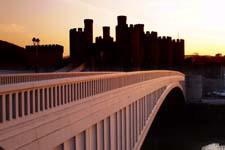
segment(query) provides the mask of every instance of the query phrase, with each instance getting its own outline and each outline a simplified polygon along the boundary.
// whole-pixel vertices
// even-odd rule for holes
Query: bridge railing
[[[32,119],[39,116],[39,117],[47,113],[64,108],[73,104],[81,102],[87,98],[102,93],[141,82],[161,77],[183,75],[181,73],[173,71],[147,71],[145,72],[117,73],[118,74],[108,74],[96,76],[91,76],[80,78],[68,78],[49,80],[34,82],[21,83],[17,84],[1,86],[0,89],[0,129],[7,128],[18,123]]]
[[[0,86],[3,85],[9,84],[13,84],[27,82],[37,81],[53,79],[61,78],[78,77],[91,75],[108,74],[115,73],[113,72],[61,72],[57,73],[35,73],[17,74],[13,74],[6,75],[8,74],[0,75]]]

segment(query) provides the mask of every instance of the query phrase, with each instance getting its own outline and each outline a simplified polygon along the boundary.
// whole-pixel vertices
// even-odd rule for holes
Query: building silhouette
[[[79,65],[82,63],[87,61],[89,57],[89,50],[91,47],[93,43],[93,20],[91,19],[85,19],[84,22],[84,29],[80,28],[78,28],[70,29],[70,55],[72,60],[74,64]]]
[[[118,56],[118,58],[120,65],[121,68],[129,68],[131,64],[131,59],[130,61],[131,56],[130,47],[130,38],[129,40],[130,34],[129,29],[127,24],[126,21],[126,16],[118,16],[117,19],[117,23],[118,21],[116,28],[116,43],[118,50],[121,53]]]
[[[96,41],[97,42],[93,43],[93,20],[89,19],[85,19],[84,22],[85,25],[84,30],[81,28],[76,29],[76,28],[70,30],[70,55],[73,62],[77,65],[84,63],[88,63],[90,68],[93,70],[122,70],[126,71],[135,70],[160,69],[168,69],[176,67],[180,67],[184,65],[184,39],[172,39],[172,37],[158,37],[157,32],[144,31],[144,24],[131,24],[128,26],[126,16],[117,16],[117,25],[115,29],[116,33],[115,37],[116,39],[114,42],[113,39],[110,35],[110,27],[106,26],[103,27],[103,36],[96,37]]]
[[[152,30],[151,34],[149,31],[147,31],[144,38],[144,51],[145,49],[144,54],[145,54],[144,57],[144,68],[147,69],[153,69],[158,67],[159,65],[159,58],[160,54],[158,41],[157,36],[157,32],[153,32]]]
[[[117,57],[118,53],[116,50],[116,46],[114,41],[113,43],[113,39],[110,35],[110,27],[108,26],[104,26],[103,29],[103,37],[99,36],[100,37],[96,37],[96,42],[93,46],[90,53],[91,53],[92,57],[91,58],[92,62],[90,63],[92,67],[90,67],[94,70],[116,70],[118,67],[119,62],[118,64]]]
[[[54,68],[58,67],[61,63],[63,59],[63,53],[64,49],[63,46],[59,45],[32,45],[30,46],[26,46],[25,49],[27,51],[28,55],[28,60],[27,60],[29,65],[34,68]]]

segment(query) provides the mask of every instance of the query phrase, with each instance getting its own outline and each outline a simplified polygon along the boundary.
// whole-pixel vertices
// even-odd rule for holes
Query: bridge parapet
[[[129,130],[135,126],[135,131],[132,131],[129,136],[133,136],[128,144],[133,148],[138,146],[135,142],[140,138],[139,133],[141,134],[149,115],[154,108],[158,100],[167,88],[167,83],[173,82],[173,79],[179,78],[175,81],[177,82],[183,81],[183,74],[173,71],[147,71],[143,72],[132,72],[126,73],[106,74],[82,77],[57,79],[35,82],[31,82],[0,86],[0,134],[5,135],[0,137],[0,142],[4,145],[8,146],[7,141],[13,141],[13,135],[18,135],[14,138],[22,137],[14,132],[8,132],[14,128],[21,130],[16,132],[22,132],[26,130],[23,126],[27,124],[26,128],[35,128],[24,135],[29,136],[31,133],[33,139],[44,137],[44,133],[42,133],[41,129],[45,129],[45,125],[44,120],[51,122],[53,116],[62,121],[55,124],[53,123],[49,123],[48,128],[46,126],[45,136],[51,133],[49,126],[53,128],[60,126],[65,123],[69,123],[68,118],[72,118],[79,122],[83,122],[83,115],[96,114],[95,118],[99,117],[96,111],[103,106],[108,107],[107,114],[100,114],[106,117],[103,124],[109,126],[107,127],[117,126],[113,120],[122,116],[117,116],[117,113],[107,119],[107,115],[125,107],[129,104],[129,109],[123,109],[119,115],[123,115],[124,111],[129,111],[125,113],[127,114],[131,112],[136,113],[140,111],[140,115],[142,119],[139,125],[134,126],[130,125]],[[76,126],[77,131],[79,127],[80,134],[76,136],[77,140],[81,147],[87,132],[85,131],[86,127],[91,126],[95,129],[90,132],[95,132],[98,127],[92,123],[99,119],[94,119],[90,116],[84,124]],[[131,100],[127,100],[121,101],[116,98],[113,101],[103,100],[115,95],[115,93],[124,93],[123,90],[126,90],[125,95],[129,97],[136,94],[135,89],[141,91],[136,97]],[[75,109],[80,115],[75,114],[75,118],[70,112],[66,115],[65,111],[70,110],[71,111]],[[96,101],[102,95],[104,95],[101,107],[97,106],[100,100]],[[115,129],[106,129],[114,134],[113,137],[117,135]],[[152,92],[144,88],[147,87],[156,88]],[[130,123],[138,122],[139,119],[133,120],[130,118]],[[65,118],[59,116],[62,111]],[[29,127],[29,123],[33,125],[33,127]],[[15,146],[22,145],[17,143],[16,142]],[[158,81],[162,78],[162,83]],[[40,125],[44,126],[39,129]],[[116,103],[116,107],[112,104]],[[104,130],[104,134],[108,134]],[[149,85],[150,82],[154,85]],[[93,104],[94,108],[90,107]],[[44,149],[49,149],[50,146]],[[110,137],[108,140],[112,140]],[[27,144],[24,140],[23,142]]]
[[[107,74],[116,73],[118,72],[59,72],[55,73],[35,73],[17,74],[8,74],[0,75],[0,86],[3,85],[3,86],[9,84],[14,84],[28,82],[38,81],[54,79],[61,78],[79,77],[83,76],[96,75]]]
[[[33,82],[16,84],[12,85],[7,85],[0,87],[0,105],[1,109],[0,114],[0,130],[4,127],[9,127],[9,125],[17,122],[23,118],[27,118],[32,115],[44,112],[54,108],[62,106],[68,103],[73,103],[85,98],[108,91],[126,86],[148,80],[153,79],[160,77],[167,76],[180,75],[180,72],[168,71],[148,71],[144,72],[139,72],[123,73],[94,76],[85,77],[79,78],[69,78],[57,79],[45,81],[40,81],[37,83]]]

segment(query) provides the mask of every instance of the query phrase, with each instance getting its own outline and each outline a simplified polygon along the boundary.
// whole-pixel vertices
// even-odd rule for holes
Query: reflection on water
[[[214,146],[215,148],[219,146],[220,150],[225,144],[225,106],[216,106],[204,104],[198,105],[191,105],[187,106],[185,110],[180,117],[174,117],[168,113],[159,113],[154,121],[152,126],[142,147],[142,150],[146,150],[150,149],[157,150],[163,150],[167,149],[176,150],[200,150],[208,146],[208,150]]]

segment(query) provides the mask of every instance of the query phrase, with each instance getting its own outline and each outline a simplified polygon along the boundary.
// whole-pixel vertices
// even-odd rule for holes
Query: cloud
[[[0,24],[0,30],[1,32],[12,33],[24,33],[25,31],[25,27],[21,25],[15,24]]]

